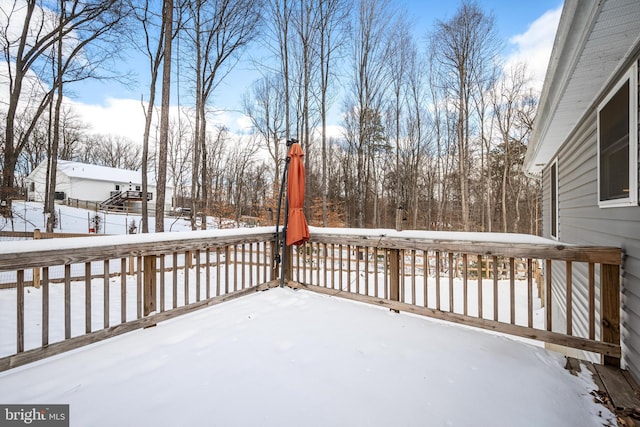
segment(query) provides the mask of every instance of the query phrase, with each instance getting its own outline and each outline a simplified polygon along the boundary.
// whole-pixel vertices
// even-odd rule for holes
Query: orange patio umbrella
[[[288,216],[286,232],[286,245],[301,245],[309,239],[309,231],[307,222],[303,211],[305,191],[305,170],[303,160],[304,154],[299,143],[293,143],[289,151],[290,162],[289,166],[287,187],[288,207]]]

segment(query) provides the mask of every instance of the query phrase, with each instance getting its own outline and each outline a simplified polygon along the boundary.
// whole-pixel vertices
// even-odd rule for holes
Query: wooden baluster
[[[246,259],[245,261],[246,253],[246,248],[244,243],[241,248],[241,259],[242,257],[241,264],[241,289],[245,289],[246,285]]]
[[[143,315],[143,257],[138,255],[137,260],[137,275],[136,298],[137,318],[141,319]]]
[[[229,246],[225,246],[225,261],[224,265],[225,269],[225,276],[224,285],[225,295],[229,293],[229,274],[230,252],[230,248]]]
[[[416,303],[416,250],[411,250],[411,276],[412,300],[412,304],[415,305]]]
[[[17,270],[17,280],[16,287],[17,295],[16,299],[17,321],[17,341],[16,343],[17,353],[21,353],[24,352],[25,317],[24,316],[25,305],[24,292],[24,270],[20,269],[21,270]]]
[[[364,246],[363,251],[365,264],[364,268],[365,274],[364,278],[365,280],[365,295],[369,295],[369,248]]]
[[[65,339],[71,339],[71,278],[71,265],[67,263],[64,267],[64,307],[65,329]]]
[[[509,258],[509,276],[510,298],[510,324],[516,324],[515,317],[515,258]],[[530,289],[530,286],[527,287]]]
[[[499,301],[498,294],[499,296],[498,281],[498,260],[497,256],[492,256],[493,268],[493,312],[494,310],[493,320],[498,321],[499,315]]]
[[[160,312],[164,312],[166,308],[165,309],[166,288],[165,290],[166,282],[165,274],[166,270],[166,255],[164,254],[160,256]]]
[[[620,265],[602,264],[600,274],[601,302],[601,338],[603,342],[620,345]],[[616,367],[620,367],[620,359],[617,357],[604,355],[603,360],[604,364]]]
[[[194,252],[195,260],[195,264],[196,292],[196,296],[195,301],[198,302],[200,301],[201,285],[201,251],[202,250],[198,249]]]
[[[343,245],[339,243],[339,289],[343,291]]]
[[[91,326],[92,311],[92,307],[91,276],[91,263],[86,261],[85,266],[85,333],[90,333],[92,329]]]
[[[126,313],[126,291],[127,269],[126,271],[127,259],[122,257],[121,262],[121,269],[120,280],[121,284],[120,295],[120,304],[121,308],[120,317],[120,323],[125,323],[127,318]]]
[[[595,337],[595,264],[591,261],[588,265],[588,322],[589,338],[593,340]]]
[[[172,306],[174,309],[177,308],[177,290],[178,280],[177,276],[178,270],[178,253],[173,251],[172,258],[172,275],[173,279],[172,284],[172,294],[173,302]]]
[[[478,283],[477,287],[478,297],[478,318],[483,318],[483,290],[482,288],[483,284],[482,275],[483,277],[482,259],[482,255],[477,255],[477,269]]]
[[[449,266],[448,270],[449,276],[449,311],[454,313],[454,260],[453,253],[449,251],[448,256],[448,260]]]
[[[190,267],[192,263],[191,254],[192,252],[188,251],[184,253],[184,278],[183,282],[184,302],[184,306],[188,305],[190,300],[190,294],[189,290],[190,282],[189,284]]]
[[[552,310],[553,312],[552,303],[552,260],[549,259],[545,260],[546,268],[545,274],[546,274],[545,281],[546,289],[545,291],[546,295],[546,306],[545,310],[546,316],[546,327],[547,331],[552,331]]]
[[[206,248],[205,257],[205,264],[206,262],[205,271],[205,277],[206,295],[206,299],[210,299],[211,297],[211,267],[210,269],[211,258],[210,260],[211,251],[209,247]]]
[[[215,295],[216,297],[221,295],[221,248],[217,246],[216,251],[216,291]],[[277,277],[277,272],[275,275],[272,271],[272,280],[275,280],[275,277]],[[274,249],[275,245],[271,247]]]
[[[373,269],[374,267],[374,297],[378,298],[379,292],[379,277],[378,270],[379,272],[378,247],[374,247],[373,250],[374,264]]]
[[[323,242],[323,286],[328,289],[327,274],[327,244]]]
[[[463,313],[466,317],[468,314],[468,257],[466,253],[462,255],[463,263]]]
[[[533,264],[532,259],[527,259],[527,298],[528,304],[527,302],[528,312],[528,327],[533,328]]]
[[[50,307],[49,284],[49,267],[42,267],[42,278],[41,282],[42,290],[42,346],[44,347],[49,344],[49,317]]]
[[[436,309],[440,311],[440,252],[436,250],[436,254],[435,279],[436,287],[435,291],[436,303]]]
[[[429,265],[429,256],[427,250],[423,250],[423,281],[424,303],[424,307],[428,307],[429,298],[428,293],[428,287]]]
[[[356,245],[355,249],[356,265],[355,269],[356,271],[355,275],[356,293],[360,295],[360,260],[362,247]]]

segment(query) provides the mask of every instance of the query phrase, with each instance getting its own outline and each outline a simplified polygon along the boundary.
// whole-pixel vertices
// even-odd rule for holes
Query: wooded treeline
[[[286,153],[286,140],[298,139],[304,149],[307,173],[306,214],[311,225],[394,228],[399,214],[406,228],[538,233],[540,182],[523,174],[522,164],[537,105],[537,93],[530,88],[525,64],[501,64],[502,45],[492,14],[471,1],[463,0],[452,18],[435,21],[431,28],[415,29],[407,13],[390,0],[165,0],[55,1],[33,0],[1,1],[0,38],[4,61],[0,74],[2,81],[2,176],[0,195],[9,207],[25,176],[40,162],[48,158],[50,171],[61,158],[143,171],[143,192],[149,175],[171,183],[177,192],[176,205],[212,215],[232,217],[251,216],[273,221]],[[146,120],[142,146],[115,135],[93,135],[63,101],[65,94],[72,96],[74,83],[86,79],[117,79],[130,84],[130,76],[120,74],[121,44],[134,45],[148,65],[147,87],[142,96]],[[225,125],[211,124],[218,90],[239,61],[251,62],[263,77],[243,88],[242,108],[254,127],[251,135],[234,135]],[[48,174],[48,193],[53,194],[56,174]],[[255,60],[255,52],[267,52],[274,60]],[[53,213],[53,195],[45,202],[45,211]],[[155,206],[161,219],[164,208]]]

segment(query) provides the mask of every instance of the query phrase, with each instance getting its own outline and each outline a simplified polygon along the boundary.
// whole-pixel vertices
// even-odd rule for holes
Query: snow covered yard
[[[604,407],[595,403],[590,393],[596,387],[585,369],[577,378],[564,369],[564,356],[511,339],[375,307],[304,291],[276,288],[206,309],[48,359],[0,373],[0,403],[69,403],[71,426],[315,426],[590,426],[615,425],[615,417]]]

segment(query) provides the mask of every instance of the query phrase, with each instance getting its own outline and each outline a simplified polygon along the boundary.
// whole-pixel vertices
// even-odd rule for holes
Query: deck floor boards
[[[576,360],[572,358],[567,358],[567,364],[566,368],[573,372],[580,371],[580,363],[583,363],[593,375],[593,379],[599,389],[596,393],[596,397],[613,412],[617,415],[619,426],[632,427],[640,427],[640,387],[628,371],[613,367]]]

